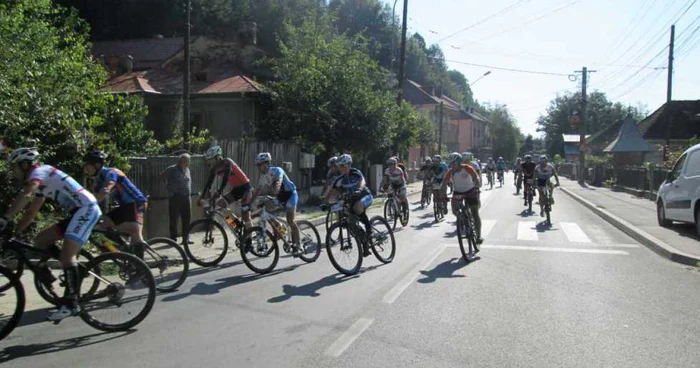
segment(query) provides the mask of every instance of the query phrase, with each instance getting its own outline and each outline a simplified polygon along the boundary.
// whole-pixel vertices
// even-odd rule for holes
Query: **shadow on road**
[[[119,333],[110,333],[104,332],[83,336],[70,338],[53,342],[35,344],[7,346],[0,353],[0,363],[7,362],[17,358],[47,354],[84,347],[92,345],[106,342],[129,335],[137,330],[133,329]],[[7,339],[12,340],[12,334]]]
[[[352,279],[359,277],[359,274],[351,276],[346,276],[337,272],[337,274],[327,276],[311,283],[299,286],[287,284],[282,286],[282,290],[283,294],[269,299],[266,301],[269,303],[278,303],[286,301],[295,296],[317,297],[321,295],[318,291],[323,288],[339,284]],[[364,269],[361,273],[366,271]]]
[[[243,264],[243,260],[234,261],[210,267],[200,267],[192,269],[191,267],[188,272],[188,278],[193,276],[207,273],[236,266]],[[195,263],[190,261],[190,267],[196,266]]]
[[[518,216],[525,217],[529,217],[535,215],[536,215],[535,211],[530,211],[527,209],[526,209],[517,214]]]
[[[431,227],[436,224],[434,221],[427,221],[429,222],[424,222],[418,225],[411,225],[411,227],[418,230],[427,228]]]
[[[417,281],[421,283],[431,283],[435,282],[438,278],[461,278],[466,276],[453,273],[468,265],[461,257],[459,258],[453,258],[449,260],[443,262],[437,265],[432,269],[427,271],[423,270],[419,272],[425,277],[418,280]]]
[[[301,265],[297,264],[288,267],[276,270],[264,275],[252,274],[240,275],[219,279],[217,279],[215,284],[208,284],[201,282],[192,287],[189,292],[166,296],[161,301],[168,302],[180,300],[192,295],[210,295],[219,293],[219,291],[225,288],[246,283],[260,279],[273,276],[293,270]]]
[[[534,229],[538,230],[537,231],[537,232],[554,231],[558,231],[558,229],[557,228],[553,228],[553,225],[549,224],[548,224],[546,220],[540,221],[542,222],[537,223]]]

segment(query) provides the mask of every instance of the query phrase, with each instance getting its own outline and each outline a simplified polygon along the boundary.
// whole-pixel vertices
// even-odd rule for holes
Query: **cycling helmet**
[[[339,156],[337,161],[337,165],[342,166],[350,166],[352,163],[352,157],[348,154],[344,154]]]
[[[519,156],[517,159],[516,157],[516,162],[521,162],[521,158]]]
[[[425,157],[424,162],[425,163],[430,163],[432,162],[432,158],[430,157]]]
[[[441,155],[436,154],[435,156],[434,154],[433,161],[436,161],[438,163],[442,161],[442,159]]]
[[[100,150],[89,150],[84,157],[83,162],[93,164],[97,163],[104,164],[105,161],[108,157],[108,155],[104,152]]]
[[[272,158],[270,153],[266,152],[261,152],[263,153],[259,153],[256,157],[256,164],[267,163],[271,162]]]
[[[338,157],[336,156],[332,156],[334,157],[329,158],[327,162],[327,166],[329,167],[333,166],[337,164]]]
[[[448,162],[451,164],[461,164],[462,161],[462,157],[460,153],[456,152],[452,153],[451,153],[448,158]]]
[[[499,157],[498,160],[501,161],[503,160],[503,157]]]
[[[36,148],[32,147],[30,148],[19,148],[12,152],[12,153],[8,158],[9,163],[15,163],[26,162],[35,163],[40,155]]]
[[[529,155],[525,155],[524,158],[526,161],[530,161],[532,160],[532,156],[528,154]]]
[[[539,157],[539,161],[541,162],[545,162],[547,161],[547,157],[546,155],[542,155]]]
[[[395,165],[398,163],[397,159],[393,157],[391,157],[387,160],[386,164],[390,166]]]
[[[470,152],[465,152],[461,154],[464,161],[472,161],[473,159],[473,154]]]
[[[488,160],[490,162],[494,161],[493,160],[493,157],[489,157]]]
[[[223,151],[221,147],[217,145],[218,146],[213,146],[206,151],[205,155],[205,159],[209,160],[215,158],[219,156],[223,156]]]

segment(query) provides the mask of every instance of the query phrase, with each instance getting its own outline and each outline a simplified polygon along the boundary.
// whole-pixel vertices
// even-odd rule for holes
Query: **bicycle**
[[[421,200],[421,207],[425,207],[430,205],[431,201],[432,194],[431,187],[430,183],[424,181],[423,184]]]
[[[542,196],[541,194],[539,201],[541,209],[545,212],[546,216],[546,221],[549,226],[552,226],[551,219],[551,198],[548,185],[544,185],[546,186],[541,187]]]
[[[434,201],[433,199],[434,212],[434,216],[436,223],[442,220],[448,212],[447,206],[447,202],[440,198],[440,184],[434,184],[433,189],[433,193]]]
[[[245,227],[243,221],[229,208],[216,205],[217,197],[212,197],[207,204],[204,205],[205,217],[190,223],[186,238],[193,244],[185,244],[184,249],[188,257],[196,264],[202,267],[209,267],[214,266],[220,263],[226,255],[228,248],[228,236],[222,224],[225,224],[234,235],[236,239],[236,245],[239,249],[245,238]]]
[[[457,220],[457,237],[462,255],[466,263],[470,263],[473,256],[480,251],[477,245],[477,240],[475,223],[470,209],[464,203],[465,198],[469,197],[469,195],[465,195],[456,197],[453,195],[452,199],[459,201],[456,214]],[[464,239],[467,239],[467,247],[465,250]],[[478,195],[478,191],[475,190],[475,195]]]
[[[535,186],[534,179],[530,178],[526,179],[525,180],[525,195],[526,201],[528,208],[528,212],[532,213],[532,207],[533,199],[535,195]]]
[[[519,195],[522,187],[522,183],[523,183],[522,177],[519,176],[519,173],[515,172],[514,171],[515,180],[514,184],[516,188],[516,195]]]
[[[23,313],[26,302],[26,295],[23,287],[20,281],[9,268],[0,265],[0,283],[6,286],[5,290],[0,293],[1,298],[0,301],[0,340],[4,339],[11,332],[16,328]],[[15,306],[10,314],[5,306],[11,306]]]
[[[382,216],[375,216],[370,219],[371,233],[369,237],[365,230],[361,227],[359,219],[352,209],[352,196],[344,195],[342,199],[337,202],[331,207],[331,211],[340,215],[340,221],[332,225],[326,236],[326,246],[330,261],[337,271],[348,276],[357,274],[362,266],[364,249],[369,248],[378,260],[385,265],[393,261],[396,249],[394,234],[388,222]],[[357,260],[350,260],[345,267],[343,260],[353,257],[357,255]]]
[[[395,195],[394,190],[386,193],[387,197],[384,206],[384,217],[391,226],[394,231],[398,220],[400,220],[402,226],[407,226],[409,219],[410,213],[407,202],[402,202],[400,206],[397,204],[397,200]]]
[[[279,257],[279,248],[276,240],[281,240],[283,244],[283,250],[288,254],[294,252],[294,247],[291,237],[291,230],[286,222],[267,210],[267,203],[274,201],[274,197],[261,197],[259,204],[261,211],[258,217],[258,225],[251,228],[245,243],[244,249],[241,254],[244,263],[253,271],[259,274],[266,274],[272,271],[278,263]],[[299,230],[300,251],[298,255],[304,262],[309,263],[316,261],[320,255],[321,242],[319,233],[316,228],[310,221],[300,220],[295,222]],[[262,260],[271,259],[269,266],[259,267],[251,256],[252,254]],[[266,229],[268,225],[272,228],[272,233]]]
[[[125,331],[134,327],[144,320],[153,307],[156,292],[155,281],[147,265],[141,260],[130,254],[109,252],[79,263],[80,276],[78,304],[80,311],[78,315],[85,323],[98,330],[109,332]],[[12,253],[17,261],[33,273],[36,280],[41,277],[42,287],[51,294],[53,300],[58,300],[59,296],[54,290],[54,283],[60,280],[59,287],[63,287],[65,282],[62,277],[50,281],[45,278],[46,261],[56,259],[50,251],[37,248],[28,243],[12,237],[8,233],[0,239],[0,248],[5,253]],[[3,298],[7,295],[6,291],[15,289],[16,305],[10,321],[0,328],[0,338],[8,335],[20,319],[26,301],[22,284],[18,274],[3,266],[1,284]],[[126,319],[121,322],[115,314],[123,310]],[[38,255],[42,261],[33,264],[31,255]],[[0,308],[4,308],[8,303],[0,303]],[[134,307],[137,302],[142,302],[140,307]],[[2,316],[7,314],[0,312]],[[60,320],[53,323],[58,324]]]
[[[499,188],[502,188],[504,184],[504,171],[499,169],[497,175],[499,183]]]
[[[490,189],[493,189],[494,183],[494,177],[493,170],[488,170],[487,168],[487,176],[488,184],[490,185]]]

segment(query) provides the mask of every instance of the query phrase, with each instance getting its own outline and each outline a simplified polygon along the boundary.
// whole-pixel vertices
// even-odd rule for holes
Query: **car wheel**
[[[659,226],[664,227],[668,227],[670,226],[672,222],[670,220],[666,219],[665,210],[662,199],[657,202],[657,219]]]

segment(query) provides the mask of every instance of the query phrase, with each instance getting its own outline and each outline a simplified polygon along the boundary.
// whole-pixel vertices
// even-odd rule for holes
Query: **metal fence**
[[[616,181],[616,185],[639,190],[647,190],[647,170],[644,168],[621,168],[615,170]]]
[[[288,142],[244,142],[232,140],[218,140],[217,144],[221,146],[224,152],[225,156],[233,159],[249,177],[253,186],[256,186],[259,176],[258,169],[255,163],[256,155],[261,152],[269,152],[273,160],[273,165],[281,166],[283,162],[290,162],[292,165],[292,171],[286,173],[294,183],[300,188],[308,188],[311,183],[307,183],[308,177],[306,170],[300,170],[299,165],[301,157],[301,149],[298,145]]]

